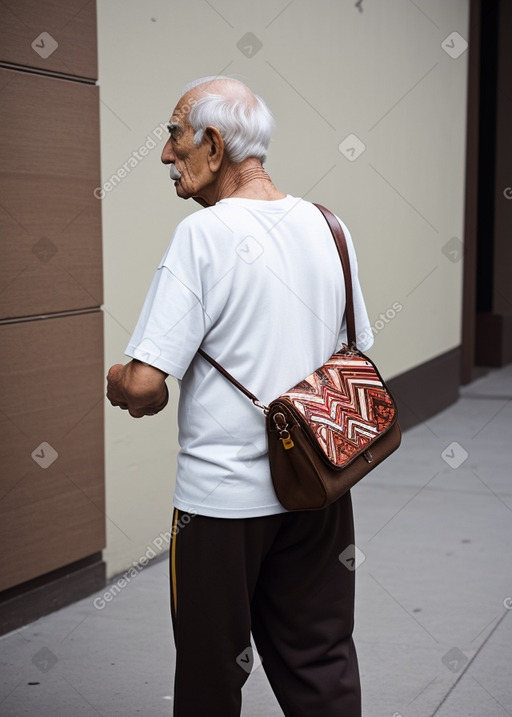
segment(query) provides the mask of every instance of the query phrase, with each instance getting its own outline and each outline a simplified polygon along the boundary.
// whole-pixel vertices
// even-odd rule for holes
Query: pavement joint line
[[[23,679],[6,695],[0,700],[0,705],[7,700],[10,695],[13,694],[24,681],[25,678],[21,678]]]
[[[512,717],[512,715],[496,697],[475,677],[472,675],[470,675],[471,679],[477,683],[494,701],[495,702],[500,705],[501,708],[505,711],[507,715],[511,715],[509,716]]]
[[[504,620],[507,615],[507,611],[506,610],[489,634],[482,643],[476,650],[474,654],[462,670],[453,684],[449,689],[436,708],[434,712],[432,712],[431,717],[435,717],[438,713],[441,707],[442,707],[463,677],[468,671],[470,667],[498,628]]]
[[[432,492],[471,495],[477,495],[482,496],[483,492],[482,490],[470,489],[466,488],[462,489],[459,487],[454,488],[446,486],[446,482],[437,486],[431,486],[424,489]],[[375,483],[370,487],[378,489],[383,489],[387,491],[395,493],[398,489],[407,489],[415,487],[409,484],[393,482],[395,483],[377,484]],[[499,495],[494,493],[479,477],[479,481],[483,483],[490,493],[489,498],[493,496],[499,498],[499,496],[512,497],[512,492],[508,492],[500,491]],[[363,484],[357,488],[358,491],[362,490],[364,485],[369,489],[368,480],[366,478],[366,484]],[[452,474],[447,472],[441,473],[441,478],[447,478]],[[510,506],[505,506],[510,509]]]
[[[439,474],[438,470],[424,485],[420,487],[408,501],[380,528],[368,541],[368,543],[370,542],[403,510],[419,495],[419,493],[429,486],[429,485]]]
[[[437,679],[439,675],[436,675],[433,679],[428,682],[428,683],[412,700],[408,703],[409,705],[416,701]]]
[[[381,588],[407,615],[415,621],[418,626],[422,628],[425,633],[427,633],[439,646],[439,642],[437,639],[417,618],[412,615],[386,587],[369,572],[369,575]]]
[[[60,642],[62,642],[68,638],[71,634],[85,622],[90,616],[91,615],[87,614],[86,617],[81,620]]]
[[[100,717],[105,717],[104,713],[98,711],[90,701],[75,687],[67,680],[65,676],[61,676],[67,684],[86,702]]]
[[[469,394],[465,393],[460,395],[460,398],[464,399],[479,400],[488,400],[501,401],[505,400],[508,401],[512,400],[512,395],[500,395],[502,396],[487,394]]]
[[[499,620],[500,616],[498,615],[499,616],[495,617],[485,625],[485,627],[481,630],[478,633],[471,641],[472,642],[473,642],[479,638],[481,634],[487,630],[489,628],[491,624],[498,620]]]
[[[504,404],[481,428],[471,437],[471,440],[473,440],[502,412],[509,404],[512,399],[499,399],[506,402]]]
[[[505,506],[508,510],[512,512],[512,508],[500,498],[500,496],[478,475],[473,469],[472,472],[479,481],[487,488],[489,492]]]

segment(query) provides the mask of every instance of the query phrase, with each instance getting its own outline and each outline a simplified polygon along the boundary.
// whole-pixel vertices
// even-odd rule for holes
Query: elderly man
[[[178,464],[171,550],[171,610],[176,649],[174,715],[181,717],[234,717],[240,715],[242,687],[254,662],[251,632],[264,669],[285,716],[294,717],[356,717],[360,715],[360,687],[353,635],[354,574],[338,558],[354,540],[350,493],[322,511],[287,512],[277,500],[270,477],[263,413],[196,352],[201,347],[266,403],[315,370],[346,340],[344,282],[336,247],[323,216],[312,204],[277,190],[263,167],[273,126],[272,116],[264,102],[237,79],[203,78],[187,86],[168,124],[170,135],[161,155],[180,198],[194,198],[203,208],[180,223],[159,266],[126,353],[134,360],[113,366],[108,375],[108,399],[135,417],[154,415],[165,407],[168,397],[165,381],[170,374],[180,381]],[[352,264],[357,334],[372,337],[357,274],[357,263],[350,235],[345,228]],[[301,149],[305,167],[315,142],[309,137]]]

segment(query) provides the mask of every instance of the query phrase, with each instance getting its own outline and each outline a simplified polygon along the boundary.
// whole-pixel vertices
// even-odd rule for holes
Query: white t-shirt
[[[265,404],[314,371],[347,339],[344,319],[345,291],[342,268],[333,238],[324,217],[311,203],[289,195],[284,199],[269,201],[229,198],[189,216],[180,223],[158,268],[126,354],[176,377],[181,384],[178,417],[180,446],[174,504],[180,510],[222,518],[244,518],[285,512],[274,492],[269,472],[264,413],[196,352],[200,346]],[[364,351],[374,342],[357,275],[357,262],[350,234],[344,225],[352,268],[356,334],[363,338],[358,347]]]

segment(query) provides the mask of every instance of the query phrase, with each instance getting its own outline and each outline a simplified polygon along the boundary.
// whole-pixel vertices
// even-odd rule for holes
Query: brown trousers
[[[352,639],[354,599],[354,572],[339,560],[339,555],[354,542],[351,496],[347,494],[323,511],[288,513],[255,518],[225,519],[193,515],[175,509],[173,538],[171,544],[171,610],[176,648],[176,664],[174,698],[174,717],[239,717],[241,709],[241,689],[249,675],[254,656],[250,647],[251,631],[269,682],[286,717],[361,717],[359,676],[356,654]]]

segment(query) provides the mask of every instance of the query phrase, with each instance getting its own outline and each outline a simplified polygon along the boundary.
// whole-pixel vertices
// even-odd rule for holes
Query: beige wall
[[[220,72],[241,78],[266,99],[278,122],[267,166],[276,184],[286,192],[325,204],[341,215],[351,230],[358,250],[361,278],[372,323],[396,303],[403,307],[392,320],[380,324],[372,354],[386,378],[395,376],[460,344],[462,263],[454,252],[462,235],[467,51],[454,59],[440,45],[453,31],[467,39],[468,0],[364,1],[360,4],[335,0],[263,2],[220,0],[179,3],[166,0],[98,0],[99,50],[99,79],[101,91],[102,182],[106,181],[132,158],[124,177],[102,200],[105,271],[106,366],[120,361],[155,268],[178,221],[196,207],[175,198],[166,168],[159,164],[161,142],[139,161],[134,155],[169,113],[187,80]],[[170,379],[171,405],[161,416],[137,420],[106,406],[107,562],[110,576],[138,560],[169,525],[177,445],[175,412],[178,386]],[[353,133],[367,148],[352,162],[337,147]],[[457,54],[462,41],[457,37],[446,42],[451,55]]]

